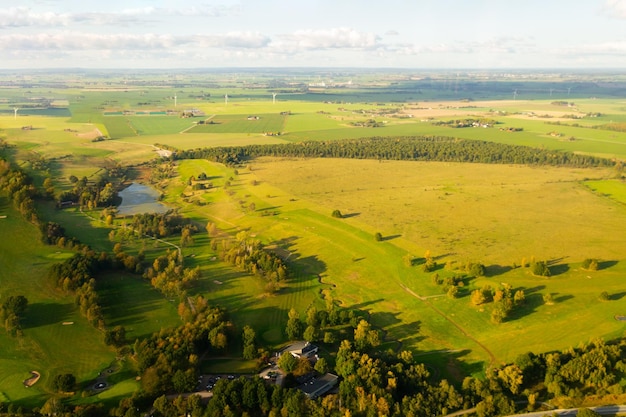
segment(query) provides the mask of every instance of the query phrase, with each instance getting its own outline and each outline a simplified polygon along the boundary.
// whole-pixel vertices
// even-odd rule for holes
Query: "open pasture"
[[[230,115],[217,115],[208,119],[203,125],[198,124],[194,127],[188,130],[187,133],[253,133],[276,132],[280,132],[284,130],[285,119],[289,116],[278,114],[268,113],[270,114]]]
[[[472,337],[486,345],[498,361],[513,360],[521,351],[563,348],[594,336],[615,337],[621,330],[621,324],[613,319],[614,312],[626,308],[621,294],[619,276],[625,271],[621,262],[626,236],[619,235],[626,213],[624,206],[589,192],[580,182],[589,175],[601,177],[608,172],[594,170],[424,163],[335,160],[278,160],[266,158],[251,162],[253,170],[240,180],[236,198],[248,196],[278,209],[279,216],[259,217],[234,210],[229,217],[222,210],[220,218],[260,233],[267,242],[282,242],[299,262],[312,258],[312,269],[325,284],[335,284],[334,295],[347,306],[360,306],[371,313],[373,322],[387,331],[390,338],[402,341],[404,346],[420,350],[462,347],[471,351],[466,359],[470,362],[489,360],[489,355],[456,328],[449,319],[464,328]],[[407,268],[401,259],[407,252],[419,258],[429,249],[440,265],[450,261],[457,266],[467,261],[484,263],[491,278],[468,283],[460,300],[448,300],[444,295],[425,302],[402,288],[406,287],[420,295],[435,296],[443,292],[419,267]],[[489,322],[490,307],[476,308],[469,304],[468,292],[486,282],[497,288],[500,282],[510,282],[515,288],[530,289],[532,303],[515,318],[499,327]],[[552,262],[555,278],[534,278],[526,269],[513,267],[532,257]],[[593,305],[585,314],[587,326],[572,334],[549,331],[554,326],[568,326],[568,316],[586,305]],[[579,265],[586,257],[596,257],[604,261],[607,269],[591,273],[581,270]],[[544,306],[540,297],[548,291],[561,301],[554,306]],[[596,300],[603,289],[616,297],[607,305]],[[504,326],[519,335],[507,344],[502,340]],[[341,220],[329,218],[332,209],[340,209],[347,217]],[[373,235],[378,230],[387,238],[384,242],[374,242]],[[445,275],[454,273],[443,268],[439,273]],[[254,177],[260,185],[248,186]],[[610,315],[605,306],[612,306]]]

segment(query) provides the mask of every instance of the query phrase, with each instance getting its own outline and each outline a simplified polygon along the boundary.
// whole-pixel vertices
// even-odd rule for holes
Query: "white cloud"
[[[226,34],[210,35],[164,35],[151,33],[145,34],[100,34],[73,32],[22,34],[0,35],[0,50],[107,50],[111,49],[130,50],[162,50],[186,46],[193,48],[260,48],[269,44],[269,38],[259,33],[245,32],[231,32]]]
[[[610,16],[622,19],[626,19],[626,0],[606,0],[604,7],[604,12]]]
[[[241,9],[237,6],[192,6],[178,9],[149,7],[124,9],[118,12],[92,12],[72,13],[38,12],[26,7],[14,7],[6,9],[0,9],[0,28],[31,27],[45,27],[66,26],[74,24],[79,24],[119,26],[126,26],[130,24],[142,24],[157,21],[166,21],[173,17],[196,17],[200,18],[213,17],[220,17],[237,14]]]
[[[15,7],[7,9],[0,9],[0,28],[11,28],[29,26],[67,26],[71,21],[71,16],[67,14],[62,14],[51,12],[44,12],[38,13],[24,7]]]
[[[575,57],[586,56],[598,56],[602,55],[609,56],[614,56],[626,58],[626,41],[614,41],[610,42],[604,42],[584,44],[578,44],[552,51],[555,54]]]
[[[359,50],[372,49],[381,46],[379,43],[380,39],[376,34],[361,32],[348,28],[334,28],[332,29],[308,30],[300,30],[289,34],[279,35],[272,45],[275,49],[287,51],[332,49],[361,49]]]

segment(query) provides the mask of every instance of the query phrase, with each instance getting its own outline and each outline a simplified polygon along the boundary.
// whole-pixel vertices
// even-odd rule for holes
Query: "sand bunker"
[[[31,371],[31,377],[23,381],[24,386],[28,388],[29,387],[33,386],[40,378],[41,376],[39,372],[35,371]]]

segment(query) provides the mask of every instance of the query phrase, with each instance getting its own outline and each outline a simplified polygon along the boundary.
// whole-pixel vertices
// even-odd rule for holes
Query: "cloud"
[[[606,0],[603,11],[610,16],[621,19],[626,19],[626,0]]]
[[[28,26],[67,26],[72,20],[70,15],[51,12],[44,12],[38,13],[24,7],[13,7],[15,8],[4,9],[0,9],[0,28],[12,28]]]
[[[127,9],[116,12],[93,12],[71,13],[37,12],[25,7],[14,7],[6,9],[0,9],[0,28],[33,27],[49,27],[68,26],[74,24],[83,24],[103,26],[127,26],[131,24],[142,24],[166,20],[173,17],[220,17],[239,14],[240,6],[192,6],[178,9],[150,7]]]
[[[310,30],[301,30],[288,34],[279,35],[276,40],[272,42],[272,46],[276,49],[287,51],[317,50],[340,49],[352,49],[365,50],[374,49],[380,46],[380,39],[376,34],[361,32],[348,28],[334,28],[332,29]]]
[[[626,41],[620,41],[605,42],[584,44],[577,44],[567,48],[560,48],[551,52],[555,54],[575,57],[586,56],[615,56],[624,58],[626,55]]]
[[[209,35],[164,35],[151,33],[145,34],[101,34],[72,32],[27,34],[0,35],[0,50],[68,50],[72,51],[89,50],[108,50],[112,49],[127,50],[166,50],[172,48],[186,47],[195,48],[259,48],[269,45],[270,39],[264,35],[252,32],[230,32],[225,34]]]

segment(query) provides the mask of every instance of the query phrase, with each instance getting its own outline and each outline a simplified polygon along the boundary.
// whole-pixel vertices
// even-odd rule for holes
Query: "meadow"
[[[621,173],[614,169],[357,160],[278,158],[262,157],[235,168],[203,160],[176,161],[176,175],[159,183],[164,202],[195,222],[200,230],[191,246],[184,248],[186,266],[200,266],[203,278],[188,294],[202,296],[227,309],[235,326],[253,325],[262,344],[273,350],[284,344],[288,309],[295,307],[303,317],[308,306],[323,307],[329,294],[343,307],[360,310],[384,336],[383,349],[410,349],[438,373],[457,382],[466,374],[481,375],[488,365],[509,362],[525,351],[543,352],[575,346],[594,337],[609,339],[623,336],[624,326],[613,316],[626,314],[624,291],[626,191]],[[143,86],[58,89],[48,93],[69,100],[68,115],[0,115],[0,127],[12,148],[7,154],[40,183],[49,176],[58,192],[71,188],[69,175],[96,180],[107,164],[132,165],[139,172],[150,171],[144,164],[156,157],[159,144],[177,149],[386,136],[441,135],[589,154],[620,160],[626,159],[626,132],[603,129],[603,125],[626,120],[625,100],[582,84],[579,89],[555,88],[549,83],[499,84],[490,90],[463,80],[386,80],[362,74],[360,82],[378,81],[368,87],[314,89],[292,88],[279,93],[272,104],[271,88],[247,88],[241,79],[224,78],[168,88]],[[61,370],[73,371],[83,386],[114,359],[115,353],[102,344],[102,335],[87,324],[70,299],[47,288],[42,278],[50,264],[72,253],[38,243],[37,231],[18,219],[6,199],[0,199],[1,235],[19,236],[17,241],[0,241],[0,261],[3,268],[2,295],[26,292],[31,305],[23,339],[15,340],[0,331],[0,368],[10,370],[0,381],[0,397],[32,406],[45,398],[50,376]],[[133,339],[179,323],[176,306],[137,277],[119,274],[103,276],[100,289],[106,321],[111,325],[123,324]],[[247,275],[220,261],[203,227],[210,221],[230,236],[244,230],[288,260],[293,277],[277,294],[267,295],[263,279]],[[112,250],[111,229],[99,220],[100,210],[85,212],[42,204],[38,208],[43,218],[61,223],[67,232],[98,250]],[[527,303],[500,325],[490,322],[491,304],[471,305],[469,293],[487,284],[495,288],[505,282],[526,292]],[[465,278],[457,299],[449,298],[433,280],[435,272],[443,279],[464,273],[461,267],[469,261],[486,265],[486,277]],[[109,112],[172,110],[174,93],[178,102],[176,109],[199,109],[208,116],[200,118],[153,115],[104,115]],[[129,253],[145,250],[148,262],[166,250],[166,245],[140,239],[121,242]],[[129,395],[137,386],[129,363],[107,398]],[[455,128],[436,123],[465,118],[493,119],[499,122],[490,128]],[[532,258],[549,262],[553,277],[536,277],[519,264]],[[237,362],[234,350],[231,359],[206,364],[206,369],[249,371],[250,364]],[[41,382],[26,393],[21,383],[32,369],[45,369]],[[187,180],[205,172],[214,186],[209,190],[192,190]],[[427,250],[439,264],[435,271],[423,272],[421,265]],[[599,258],[601,269],[587,272],[580,266],[586,258]],[[77,340],[80,356],[62,350],[67,337]],[[35,169],[32,161],[40,157],[48,161],[46,170]],[[15,97],[16,91],[0,88],[0,96]],[[330,215],[336,208],[345,215],[340,220]],[[553,295],[553,305],[542,302],[545,294]],[[512,87],[521,90],[516,100],[511,100]],[[374,119],[378,127],[364,127],[364,122]],[[108,139],[92,141],[99,130]],[[406,255],[414,257],[416,265],[407,266]],[[602,290],[610,295],[607,301],[598,300]],[[344,329],[335,329],[339,337],[348,337]],[[263,136],[267,132],[281,132],[281,136]],[[553,104],[561,99],[575,105]],[[58,325],[72,320],[73,326]]]

